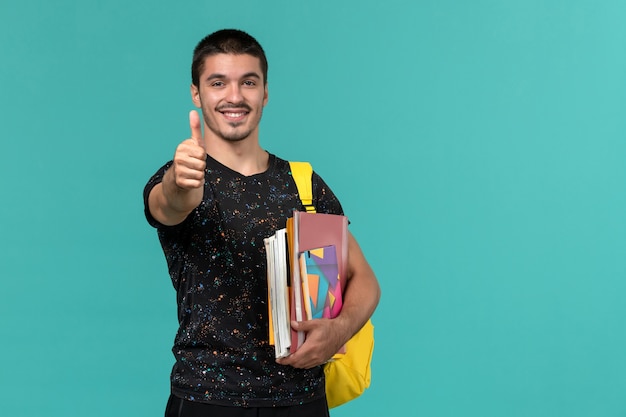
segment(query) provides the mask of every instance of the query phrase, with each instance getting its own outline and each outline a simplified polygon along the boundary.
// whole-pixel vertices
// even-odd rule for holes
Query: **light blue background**
[[[5,416],[161,416],[167,395],[175,321],[175,299],[155,233],[144,220],[141,192],[149,176],[172,155],[177,142],[188,137],[189,69],[192,49],[203,35],[223,27],[242,28],[257,37],[268,53],[270,99],[262,125],[262,144],[285,159],[309,159],[341,198],[355,233],[381,281],[384,296],[375,317],[377,337],[372,387],[361,399],[332,412],[333,416],[626,416],[626,163],[626,3],[619,1],[325,1],[185,1],[3,0],[0,4],[0,127],[2,160],[0,164],[0,408]],[[328,152],[305,147],[315,141]]]

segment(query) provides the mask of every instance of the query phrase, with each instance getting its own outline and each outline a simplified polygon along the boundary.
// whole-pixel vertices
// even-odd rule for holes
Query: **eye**
[[[256,82],[252,80],[245,80],[243,83],[243,85],[247,86],[252,87],[256,86]]]
[[[213,87],[222,87],[224,86],[224,82],[222,81],[215,81],[210,85]]]

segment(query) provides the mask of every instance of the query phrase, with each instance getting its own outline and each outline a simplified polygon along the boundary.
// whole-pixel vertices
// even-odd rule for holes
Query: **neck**
[[[231,142],[216,138],[209,138],[205,137],[205,142],[207,154],[222,164],[235,171],[245,176],[249,176],[261,173],[267,170],[269,162],[269,155],[266,151],[262,149],[257,139],[249,138],[241,141]]]

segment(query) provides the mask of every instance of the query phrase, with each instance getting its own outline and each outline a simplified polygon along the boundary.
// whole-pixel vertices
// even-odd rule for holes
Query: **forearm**
[[[148,202],[150,211],[154,218],[161,223],[167,225],[175,225],[181,223],[200,203],[203,197],[203,188],[183,189],[177,185],[174,176],[173,170],[171,167],[165,174],[161,183],[156,185],[150,193]]]
[[[366,260],[358,244],[351,234],[349,236],[349,252],[347,281],[343,293],[343,306],[340,315],[336,318],[337,324],[346,341],[349,340],[364,325],[374,312],[378,304],[380,298],[381,292],[377,279],[372,269]]]

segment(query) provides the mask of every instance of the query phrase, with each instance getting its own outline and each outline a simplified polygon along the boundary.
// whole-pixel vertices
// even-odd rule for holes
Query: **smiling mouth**
[[[223,111],[222,114],[228,118],[235,119],[236,119],[240,118],[244,116],[249,112],[229,112]]]

